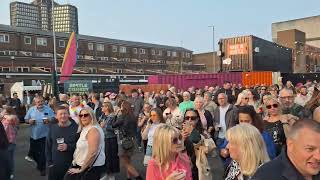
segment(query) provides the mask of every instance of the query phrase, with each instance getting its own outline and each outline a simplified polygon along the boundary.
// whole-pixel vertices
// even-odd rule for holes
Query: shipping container
[[[247,86],[245,85],[253,86],[258,84],[261,85],[263,84],[269,86],[273,84],[273,72],[267,71],[265,72],[243,72],[242,75],[242,85]]]
[[[224,73],[202,74],[181,74],[163,75],[159,75],[149,76],[148,83],[151,84],[170,84],[176,87],[176,88],[185,90],[190,87],[192,86],[198,88],[202,88],[205,86],[210,86],[217,85],[222,86],[224,82],[225,81],[229,81],[235,83],[242,83],[242,76],[241,72],[232,72],[228,73]]]
[[[253,36],[242,36],[231,38],[221,39],[219,43],[222,56],[220,57],[220,64],[222,59],[223,65],[223,71],[257,71],[292,72],[292,49],[288,48],[272,42]]]
[[[120,87],[119,87],[121,91],[126,93],[127,94],[131,94],[131,90],[134,89],[142,89],[143,92],[152,92],[154,91],[155,93],[159,93],[161,89],[162,90],[167,91],[169,86],[169,84],[156,84],[140,85],[133,85],[125,84],[121,84]]]

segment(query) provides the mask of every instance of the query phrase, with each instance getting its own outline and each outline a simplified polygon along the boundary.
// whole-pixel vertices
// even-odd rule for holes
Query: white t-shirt
[[[220,129],[218,137],[221,138],[225,138],[226,132],[226,121],[225,116],[226,118],[226,113],[230,105],[231,104],[227,105],[228,106],[224,107],[219,106],[220,116],[220,124],[219,124],[221,127],[221,129]]]

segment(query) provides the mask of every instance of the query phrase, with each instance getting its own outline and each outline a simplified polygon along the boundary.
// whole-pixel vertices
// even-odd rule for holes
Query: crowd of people
[[[277,85],[267,86],[262,84],[252,87],[233,84],[227,80],[221,88],[217,86],[198,88],[191,87],[187,90],[183,91],[171,86],[166,91],[154,92],[144,92],[140,89],[132,89],[131,94],[107,92],[103,94],[93,93],[86,95],[74,95],[60,94],[58,98],[44,98],[40,95],[28,96],[21,102],[14,92],[13,97],[1,100],[0,147],[0,180],[14,179],[15,173],[15,150],[20,123],[26,122],[31,130],[29,142],[29,151],[25,158],[26,161],[35,162],[41,176],[48,176],[48,180],[83,180],[116,179],[116,174],[120,172],[120,164],[124,167],[128,179],[167,180],[210,180],[215,176],[213,158],[217,159],[223,163],[225,172],[222,178],[228,180],[253,180],[282,179],[311,180],[320,179],[320,94],[319,85],[315,82],[308,81],[304,84],[300,83],[295,86],[290,82],[282,86]],[[141,162],[146,168],[146,175],[139,172],[132,161],[132,157],[139,151],[145,155]],[[23,103],[26,113],[21,117]]]

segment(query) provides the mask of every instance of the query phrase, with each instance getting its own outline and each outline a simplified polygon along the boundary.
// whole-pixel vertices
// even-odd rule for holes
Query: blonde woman
[[[280,154],[283,147],[285,146],[286,142],[286,135],[290,128],[294,123],[297,120],[295,116],[289,114],[283,115],[281,109],[280,104],[278,100],[272,97],[270,97],[266,99],[266,101],[265,105],[267,114],[264,118],[264,123],[265,129],[271,136],[272,137],[276,147],[276,155]]]
[[[254,175],[259,166],[269,161],[269,157],[266,148],[266,146],[262,138],[261,134],[257,128],[250,124],[244,123],[246,124],[240,124],[231,128],[227,132],[227,139],[229,142],[226,148],[229,150],[230,156],[233,160],[228,167],[225,174],[225,180],[237,180],[250,179],[250,177]]]
[[[77,142],[75,151],[73,156],[72,167],[68,171],[64,178],[66,180],[74,180],[78,179],[87,180],[99,180],[101,174],[104,169],[103,165],[105,164],[105,150],[104,133],[97,121],[93,111],[89,106],[80,110],[78,117],[79,117],[79,123],[80,137]]]
[[[248,91],[242,91],[238,96],[237,100],[235,104],[237,107],[242,106],[248,105],[249,103],[249,96],[247,92]]]
[[[155,180],[153,179],[162,180],[192,180],[192,175],[190,165],[190,161],[188,155],[181,152],[184,148],[182,137],[177,129],[167,124],[164,124],[159,126],[156,130],[154,134],[154,139],[152,153],[152,158],[149,162],[146,175],[146,180]]]

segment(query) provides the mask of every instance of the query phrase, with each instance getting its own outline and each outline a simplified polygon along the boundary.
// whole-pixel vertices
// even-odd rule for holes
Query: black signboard
[[[77,94],[81,95],[83,94],[87,94],[91,92],[92,92],[92,83],[91,81],[75,80],[69,80],[71,81],[66,81],[64,84],[64,92],[70,94]]]

